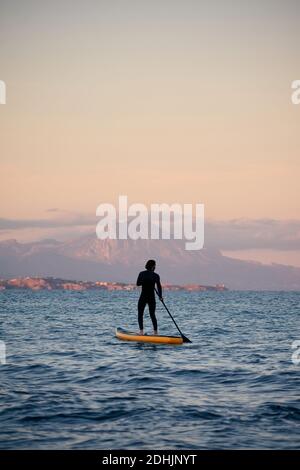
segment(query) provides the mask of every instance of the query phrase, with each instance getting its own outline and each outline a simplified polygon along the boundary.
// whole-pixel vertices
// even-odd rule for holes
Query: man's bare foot
[[[156,330],[154,330],[153,333],[154,335],[158,335],[158,331]]]
[[[140,330],[139,335],[143,335],[142,336],[144,335],[144,330]]]

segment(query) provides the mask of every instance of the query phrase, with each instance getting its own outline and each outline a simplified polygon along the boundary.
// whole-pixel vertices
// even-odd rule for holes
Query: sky
[[[0,106],[0,218],[4,220],[33,221],[60,217],[93,215],[100,202],[115,202],[120,194],[126,194],[131,202],[204,203],[207,220],[228,222],[234,219],[257,221],[267,219],[289,224],[300,219],[299,148],[300,107],[291,103],[291,82],[300,78],[299,46],[300,42],[300,4],[298,0],[211,1],[143,0],[72,1],[0,0],[0,79],[6,82],[8,103]],[[300,265],[299,250],[258,248],[255,257],[267,262],[281,260]],[[29,239],[57,233],[46,227],[39,233],[33,222],[32,227],[0,230],[0,239],[11,238]],[[256,247],[239,249],[238,244],[233,249],[239,257],[254,255]]]

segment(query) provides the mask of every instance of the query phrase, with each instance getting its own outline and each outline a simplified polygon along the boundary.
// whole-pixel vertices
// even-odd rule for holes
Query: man
[[[137,281],[137,286],[142,286],[142,291],[138,303],[138,320],[140,331],[140,335],[144,335],[143,322],[143,317],[144,311],[146,304],[148,304],[150,316],[152,321],[153,326],[153,330],[154,336],[158,334],[157,324],[157,320],[155,314],[156,305],[155,296],[155,286],[156,284],[159,297],[161,301],[163,300],[162,295],[162,289],[160,281],[160,276],[154,272],[156,267],[156,263],[155,260],[148,260],[145,266],[146,270],[139,273]]]

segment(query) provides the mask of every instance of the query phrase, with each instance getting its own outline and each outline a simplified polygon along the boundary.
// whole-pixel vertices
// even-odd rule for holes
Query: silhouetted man
[[[160,300],[162,300],[162,289],[160,281],[160,276],[154,272],[156,267],[156,262],[153,260],[148,260],[145,266],[146,270],[139,273],[137,281],[137,286],[142,286],[142,291],[138,303],[138,321],[141,335],[144,335],[143,322],[143,317],[144,311],[146,304],[148,304],[150,316],[153,324],[154,335],[158,334],[157,324],[157,320],[155,314],[156,305],[155,296],[155,284],[157,287],[157,289]]]

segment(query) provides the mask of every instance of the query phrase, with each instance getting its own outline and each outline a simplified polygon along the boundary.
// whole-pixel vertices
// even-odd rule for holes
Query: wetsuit
[[[153,329],[157,332],[157,322],[155,314],[156,303],[155,298],[155,293],[154,289],[156,284],[159,296],[162,297],[162,289],[159,275],[152,271],[148,270],[139,273],[137,281],[137,286],[142,286],[142,291],[138,303],[138,321],[140,330],[143,330],[143,315],[146,304],[148,304],[150,316],[153,324]]]

